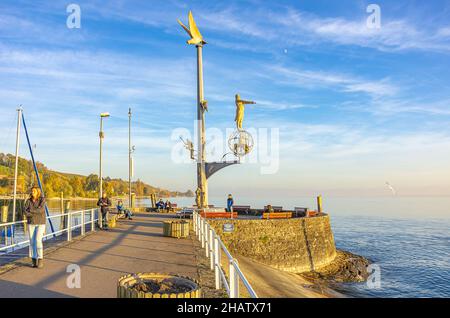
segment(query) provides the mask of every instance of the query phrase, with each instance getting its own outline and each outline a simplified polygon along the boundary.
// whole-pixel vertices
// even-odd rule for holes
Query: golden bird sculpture
[[[207,43],[203,38],[196,24],[192,14],[192,11],[189,11],[188,19],[189,23],[189,28],[184,25],[178,18],[178,22],[181,26],[188,34],[188,35],[192,38],[186,42],[190,45],[202,45]]]

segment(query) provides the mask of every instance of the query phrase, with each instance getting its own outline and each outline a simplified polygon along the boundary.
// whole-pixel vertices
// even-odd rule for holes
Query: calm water
[[[367,257],[381,268],[381,288],[372,290],[365,284],[343,284],[338,289],[346,294],[358,297],[450,297],[450,198],[436,197],[390,197],[368,198],[324,198],[324,209],[330,214],[337,247]],[[284,198],[270,202],[273,205],[281,205],[288,209],[295,206],[315,208],[315,198]],[[269,203],[260,198],[248,198],[242,202],[235,196],[235,204],[261,207]],[[72,202],[72,208],[77,209],[95,207],[95,201]],[[191,206],[194,198],[173,198],[171,202],[176,202],[180,206]],[[222,197],[210,197],[210,204],[225,206],[226,194]],[[137,205],[147,206],[151,203],[147,200],[140,200]],[[50,204],[51,210],[59,208],[59,203],[56,201]]]

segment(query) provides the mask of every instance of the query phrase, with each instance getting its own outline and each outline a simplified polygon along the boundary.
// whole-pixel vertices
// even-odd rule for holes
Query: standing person
[[[39,187],[33,187],[31,190],[30,196],[25,202],[23,212],[27,219],[29,239],[30,240],[29,251],[29,256],[32,260],[32,267],[43,268],[43,244],[42,240],[45,232],[46,221],[45,208],[45,199],[42,195]]]
[[[99,199],[97,203],[97,206],[99,206],[101,210],[101,216],[102,228],[105,230],[107,230],[108,224],[108,207],[111,206],[111,202],[109,198],[107,198],[107,196],[106,192],[103,192],[102,194],[102,198]]]
[[[232,212],[234,202],[233,198],[231,194],[228,195],[227,204],[227,212]]]

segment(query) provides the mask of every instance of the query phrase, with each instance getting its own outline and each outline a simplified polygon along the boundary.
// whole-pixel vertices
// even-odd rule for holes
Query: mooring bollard
[[[67,241],[71,241],[71,225],[72,221],[71,219],[72,213],[70,212],[68,212],[67,217]]]
[[[317,211],[319,214],[322,213],[322,197],[320,194],[317,198]]]

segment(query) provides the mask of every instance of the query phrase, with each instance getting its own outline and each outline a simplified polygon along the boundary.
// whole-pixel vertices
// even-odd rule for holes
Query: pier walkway
[[[175,216],[148,213],[142,214],[136,213],[131,220],[122,220],[117,223],[117,227],[106,231],[97,231],[62,246],[44,257],[44,269],[33,269],[28,262],[20,262],[19,266],[0,275],[0,298],[14,297],[117,297],[117,280],[125,274],[143,272],[157,272],[179,274],[198,279],[198,274],[194,251],[194,246],[192,240],[179,240],[162,236],[162,221]],[[74,263],[81,268],[81,288],[68,288],[66,281],[72,273],[67,271],[67,266]]]

